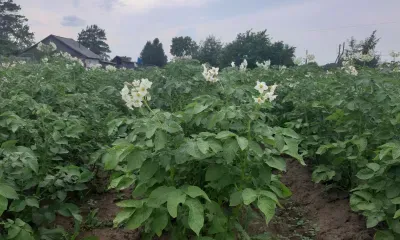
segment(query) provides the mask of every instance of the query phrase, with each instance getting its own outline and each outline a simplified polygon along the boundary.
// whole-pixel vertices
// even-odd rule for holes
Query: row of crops
[[[221,71],[204,67],[194,60],[183,60],[168,64],[164,67],[136,71],[108,69],[85,69],[73,59],[67,59],[62,56],[53,56],[40,63],[25,63],[3,64],[0,70],[0,239],[72,239],[66,232],[50,227],[58,215],[74,219],[76,225],[83,221],[78,207],[74,203],[91,189],[99,169],[110,173],[109,189],[132,191],[131,198],[117,203],[121,210],[114,221],[114,227],[142,228],[143,235],[149,239],[167,232],[175,239],[189,239],[194,236],[204,239],[258,239],[247,234],[241,220],[243,215],[257,207],[262,212],[267,224],[273,218],[276,208],[283,207],[280,200],[291,197],[291,192],[279,179],[280,173],[286,169],[285,158],[295,158],[304,166],[306,161],[313,169],[313,179],[350,192],[350,202],[352,209],[367,217],[367,228],[377,228],[375,239],[396,239],[400,237],[400,144],[400,73],[393,72],[390,64],[378,69],[358,69],[357,76],[341,69],[327,73],[313,64],[286,69],[263,66],[253,69],[230,67]]]

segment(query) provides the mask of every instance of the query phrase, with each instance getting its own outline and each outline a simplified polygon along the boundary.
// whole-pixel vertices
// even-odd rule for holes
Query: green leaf
[[[400,217],[400,209],[396,211],[393,218],[395,219]]]
[[[112,170],[117,166],[119,161],[118,157],[117,152],[113,150],[113,151],[106,152],[103,156],[103,161],[105,166],[104,167],[105,170]]]
[[[242,195],[243,202],[245,205],[249,205],[250,204],[257,199],[257,195],[256,191],[252,190],[254,189],[247,188],[243,190]]]
[[[266,223],[267,224],[270,222],[274,215],[276,206],[274,201],[273,200],[269,198],[261,197],[258,201],[257,205],[258,207],[263,213],[265,217]]]
[[[363,138],[358,139],[354,140],[353,141],[353,142],[356,146],[357,144],[358,150],[359,148],[359,152],[361,152],[365,151],[365,150],[367,146],[367,139]]]
[[[198,139],[197,141],[197,145],[201,153],[202,152],[203,154],[207,154],[209,147],[210,147],[207,141],[205,141],[202,139]]]
[[[142,166],[147,157],[147,155],[146,151],[141,150],[137,149],[134,149],[126,158],[127,162],[127,167],[128,171],[132,171],[138,169],[140,169]]]
[[[264,190],[260,190],[262,191],[259,191],[259,195],[261,195],[269,198],[273,200],[278,206],[283,207],[280,204],[278,199],[276,195],[275,194],[275,193],[268,191]]]
[[[225,160],[226,160],[228,164],[232,163],[234,159],[239,148],[239,146],[236,140],[234,139],[229,139],[224,143],[223,148],[223,156]]]
[[[391,199],[391,201],[393,204],[397,204],[400,205],[400,197],[396,197],[396,198]]]
[[[152,229],[157,235],[159,238],[162,234],[163,229],[164,230],[168,223],[168,214],[164,211],[161,212],[155,215],[151,224],[151,227]]]
[[[379,170],[380,169],[380,165],[376,163],[368,163],[367,166],[369,168],[375,172]]]
[[[240,148],[242,151],[246,149],[248,146],[248,140],[246,138],[237,136],[236,138]]]
[[[149,196],[147,203],[147,206],[154,208],[158,208],[167,201],[169,195],[172,191],[177,190],[173,187],[161,186],[153,190]]]
[[[236,136],[237,135],[229,131],[222,131],[218,133],[215,138],[218,139],[225,139],[227,138]]]
[[[393,234],[388,231],[378,231],[375,233],[374,240],[395,240],[394,236],[393,235]]]
[[[286,136],[296,139],[300,139],[300,136],[292,129],[288,128],[284,128],[282,129],[282,133],[285,137]]]
[[[159,165],[157,162],[151,161],[149,160],[144,163],[140,169],[140,171],[139,176],[141,181],[146,181],[153,177],[154,174],[158,171]]]
[[[145,134],[146,134],[146,138],[151,138],[155,133],[158,127],[154,123],[150,122],[151,123],[148,123]]]
[[[177,209],[180,203],[181,204],[185,203],[186,198],[186,194],[185,194],[179,189],[174,190],[176,191],[170,192],[170,193],[167,200],[167,209],[172,218],[176,218],[177,216]]]
[[[135,208],[125,208],[118,212],[118,213],[115,218],[114,217],[113,224],[114,228],[118,227],[119,225],[131,217],[136,210]]]
[[[15,189],[9,186],[4,184],[0,184],[0,196],[2,196],[9,199],[18,199],[18,195],[16,191],[14,190]]]
[[[167,141],[167,137],[166,133],[162,130],[157,130],[156,134],[155,135],[154,143],[155,147],[155,151],[158,151],[164,148],[165,148]]]
[[[298,145],[300,142],[299,140],[284,138],[284,140],[286,144],[284,148],[285,149],[284,152],[285,153],[295,158],[296,159],[304,166],[306,165],[302,157],[298,153]]]
[[[253,141],[249,141],[249,148],[260,157],[263,155],[263,151],[259,144],[257,142]]]
[[[126,229],[130,230],[134,230],[141,226],[150,216],[153,210],[153,208],[149,208],[144,206],[135,211],[126,224]]]
[[[209,147],[211,148],[214,153],[217,153],[223,150],[223,149],[220,143],[217,141],[213,139],[211,139],[207,141],[209,143]]]
[[[188,199],[185,201],[185,205],[188,206],[189,210],[188,223],[189,227],[195,232],[198,237],[203,226],[204,224],[204,210],[203,206],[198,199]]]
[[[4,211],[6,211],[8,206],[8,202],[7,198],[3,197],[4,196],[0,196],[0,218],[1,216],[2,215]]]
[[[369,169],[363,169],[359,171],[356,175],[359,179],[365,180],[369,179],[373,177],[375,173],[373,170]]]
[[[277,169],[281,171],[286,171],[286,163],[284,159],[280,157],[277,157],[269,156],[265,158],[264,157],[264,162],[269,166],[273,168]]]
[[[193,198],[195,198],[199,196],[201,196],[208,201],[210,201],[209,197],[207,195],[203,190],[196,186],[188,186],[183,189],[186,194]]]
[[[219,165],[212,165],[208,167],[205,176],[205,180],[209,182],[211,181],[215,181],[223,177],[224,170],[223,166]]]
[[[242,196],[242,192],[238,191],[233,193],[230,196],[230,205],[228,206],[236,206],[242,203],[243,199]]]
[[[32,198],[27,198],[25,199],[26,203],[28,206],[33,207],[39,208],[39,203],[37,199],[35,198],[30,197]]]

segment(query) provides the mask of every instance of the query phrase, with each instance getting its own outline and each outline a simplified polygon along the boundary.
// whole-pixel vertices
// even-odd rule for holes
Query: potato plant
[[[236,82],[215,81],[216,74],[213,81],[200,82],[209,94],[198,96],[183,103],[182,108],[172,112],[167,109],[152,109],[147,99],[148,79],[136,80],[127,85],[132,86],[131,95],[127,86],[121,91],[122,96],[134,113],[134,117],[114,120],[110,124],[112,131],[117,131],[120,136],[102,157],[105,169],[112,170],[112,179],[109,187],[120,190],[133,187],[132,199],[116,203],[122,210],[113,221],[116,227],[122,225],[129,229],[143,227],[147,238],[151,239],[155,235],[161,236],[164,230],[171,232],[173,239],[185,239],[195,235],[215,239],[235,239],[235,233],[241,224],[240,218],[243,213],[250,210],[253,205],[261,210],[268,224],[274,215],[276,206],[280,206],[279,199],[291,196],[290,190],[280,182],[276,171],[285,171],[285,159],[281,156],[286,155],[294,157],[304,164],[298,150],[301,139],[292,129],[272,126],[269,120],[274,98],[273,92],[265,92],[268,87],[263,82],[257,82],[256,88],[259,92],[254,89],[255,82],[249,81],[249,85],[238,88]],[[266,94],[260,97],[252,97],[259,94]],[[153,100],[158,95],[151,94]],[[269,86],[273,89],[280,86]]]

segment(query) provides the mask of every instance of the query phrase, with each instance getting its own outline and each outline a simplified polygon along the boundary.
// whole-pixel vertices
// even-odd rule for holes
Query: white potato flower
[[[241,72],[242,71],[246,71],[248,64],[248,63],[246,59],[244,59],[239,68]]]
[[[111,65],[108,65],[105,67],[106,71],[111,72],[113,72],[117,70],[116,67],[115,67]]]
[[[271,62],[269,59],[268,61],[264,61],[263,63],[256,62],[257,67],[263,68],[265,69],[269,69],[271,64]]]
[[[44,58],[41,60],[43,63],[47,63],[48,62],[48,58],[44,57],[46,58]]]
[[[231,62],[231,67],[235,67],[235,62]]]
[[[207,69],[206,65],[204,63],[203,66],[203,72],[202,74],[206,81],[214,83],[220,80],[217,78],[219,70],[219,68],[212,67],[211,69]]]
[[[57,47],[55,43],[51,42],[49,44],[50,46],[52,51],[58,50],[57,49]]]
[[[345,69],[345,72],[351,75],[357,76],[358,74],[358,72],[354,66],[347,66],[343,69]]]
[[[143,102],[145,99],[149,101],[151,98],[148,92],[148,89],[152,86],[152,82],[147,79],[142,79],[140,80],[135,80],[131,83],[125,83],[123,88],[120,92],[123,100],[125,101],[126,105],[129,109],[133,109],[133,107],[137,108],[143,106]],[[131,87],[131,89],[128,88]]]
[[[44,50],[44,46],[42,42],[39,42],[36,48],[38,49],[36,50],[43,51]]]
[[[265,82],[263,82],[257,81],[257,83],[255,87],[254,88],[261,94],[268,89],[268,87]]]
[[[261,104],[265,102],[265,99],[261,97],[253,97],[253,99],[254,99],[256,103]]]
[[[265,102],[265,100],[268,100],[270,102],[274,101],[276,99],[277,95],[274,94],[276,89],[278,86],[277,84],[273,84],[273,85],[269,87],[264,83],[266,82],[261,82],[257,81],[257,86],[256,84],[255,88],[258,92],[259,90],[260,96],[256,97],[253,97],[256,103],[261,104]]]

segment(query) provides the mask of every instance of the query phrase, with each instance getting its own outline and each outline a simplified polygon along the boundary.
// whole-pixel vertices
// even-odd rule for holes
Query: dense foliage
[[[170,53],[174,56],[180,57],[185,56],[194,56],[198,50],[198,46],[196,42],[192,40],[192,38],[188,36],[184,37],[180,36],[182,37],[176,37],[172,38],[172,43]]]
[[[391,65],[378,69],[357,69],[357,74],[344,70],[325,72],[313,65],[275,69],[263,64],[253,70],[230,67],[219,73],[217,69],[202,67],[196,60],[178,60],[163,67],[135,71],[108,69],[85,69],[74,60],[49,56],[39,64],[2,64],[0,71],[0,239],[62,239],[60,232],[47,230],[57,214],[74,218],[77,225],[83,220],[73,200],[90,189],[97,167],[111,172],[109,189],[132,189],[132,198],[116,203],[122,209],[114,221],[114,226],[135,229],[141,227],[147,238],[168,232],[177,239],[189,238],[197,235],[206,239],[233,239],[239,235],[244,239],[257,238],[247,235],[242,216],[258,207],[268,223],[282,199],[290,196],[290,190],[279,181],[279,173],[286,170],[285,157],[295,158],[304,165],[304,158],[308,158],[314,170],[313,177],[316,182],[325,182],[351,191],[350,203],[353,209],[366,216],[368,227],[380,227],[375,239],[397,239],[400,233],[400,191],[397,185],[400,180],[400,127],[400,88],[399,75]],[[140,96],[140,101],[128,108],[125,104],[137,101],[128,97]]]
[[[142,51],[141,52],[140,56],[143,62],[143,64],[151,66],[156,66],[160,67],[164,66],[167,62],[167,57],[165,54],[162,43],[160,42],[158,38],[154,38],[153,42],[149,41],[147,41]]]
[[[32,44],[34,34],[30,30],[29,26],[26,24],[27,20],[24,16],[20,14],[21,7],[12,0],[0,0],[0,55],[9,56],[7,55],[15,54],[19,51],[24,49]]]
[[[105,30],[100,28],[96,25],[90,25],[92,26],[87,26],[85,30],[84,28],[78,35],[78,42],[84,46],[89,49],[94,53],[100,56],[102,59],[107,60],[109,59],[108,53],[112,52],[111,51],[108,44],[106,43],[107,39]]]

